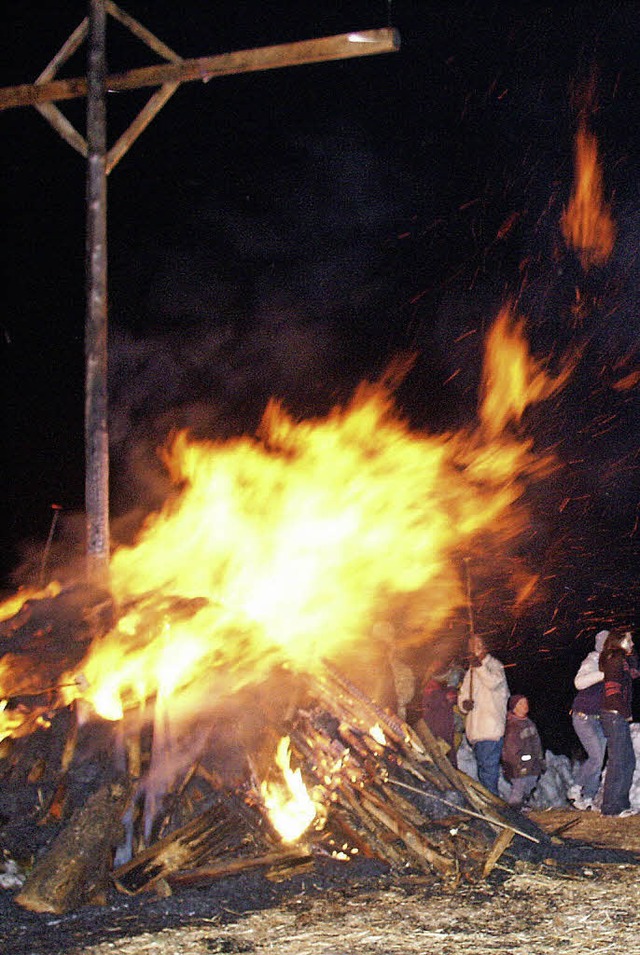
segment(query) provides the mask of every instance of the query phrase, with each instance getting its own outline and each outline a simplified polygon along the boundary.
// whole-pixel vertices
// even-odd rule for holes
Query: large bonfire
[[[110,625],[99,627],[87,648],[53,673],[47,655],[6,652],[0,661],[0,740],[27,735],[51,717],[51,708],[73,707],[82,718],[113,721],[138,732],[152,710],[154,752],[147,782],[147,797],[169,789],[177,772],[188,766],[194,754],[184,739],[196,724],[242,723],[247,707],[266,718],[265,699],[281,719],[291,712],[304,677],[322,677],[328,667],[347,674],[375,700],[380,668],[392,642],[396,648],[428,647],[469,602],[464,566],[487,567],[513,608],[530,599],[536,588],[536,570],[512,558],[530,525],[525,491],[560,466],[548,452],[539,452],[526,428],[526,408],[558,393],[568,383],[579,354],[566,355],[552,372],[547,361],[530,354],[525,320],[510,303],[502,308],[487,333],[476,421],[460,431],[435,434],[413,429],[397,408],[393,389],[410,368],[397,362],[379,382],[360,384],[349,402],[318,419],[296,421],[279,401],[269,402],[257,434],[222,442],[196,440],[186,430],[173,435],[161,453],[174,489],[160,510],[148,516],[133,543],[115,548],[110,565]],[[582,125],[576,141],[577,185],[561,224],[566,241],[575,247],[585,269],[607,259],[614,233],[603,201],[595,143]],[[265,782],[261,797],[283,837],[295,840],[319,812],[297,772],[290,768],[287,737],[277,743],[277,761],[288,787],[283,795]],[[44,591],[20,593],[0,608],[0,620],[19,620],[21,605],[58,594],[55,582]],[[258,718],[243,741],[250,764],[266,741]],[[268,761],[275,757],[275,733],[270,733]],[[29,705],[8,706],[16,698],[29,698]],[[295,815],[297,828],[285,835]]]

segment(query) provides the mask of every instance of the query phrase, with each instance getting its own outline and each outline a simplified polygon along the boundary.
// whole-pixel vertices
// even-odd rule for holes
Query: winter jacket
[[[528,718],[520,718],[510,711],[507,718],[501,760],[505,778],[509,781],[519,777],[530,776],[538,777],[544,770],[544,755],[538,731],[534,723]]]
[[[604,687],[604,674],[599,668],[600,653],[594,650],[584,658],[574,679],[574,684],[578,692],[574,698],[572,706],[572,714],[598,715],[601,709]]]
[[[433,679],[429,679],[423,688],[422,701],[422,717],[435,737],[445,741],[449,747],[447,754],[452,764],[456,766],[454,705],[456,696],[455,689],[452,697],[451,693],[452,689]]]
[[[621,649],[615,649],[603,656],[604,680],[604,694],[602,704],[602,711],[616,712],[629,722],[632,718],[632,680],[638,676],[637,663],[635,656],[629,656]]]
[[[463,713],[467,712],[465,723],[465,733],[470,744],[483,740],[501,740],[504,734],[507,704],[510,693],[502,663],[490,654],[486,654],[479,665],[470,667],[465,673],[458,696],[458,705]],[[473,707],[468,713],[464,704],[468,701],[473,702]]]

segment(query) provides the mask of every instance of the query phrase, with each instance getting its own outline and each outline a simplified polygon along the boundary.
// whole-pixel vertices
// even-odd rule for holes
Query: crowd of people
[[[503,665],[490,651],[483,637],[474,634],[468,640],[468,661],[464,673],[449,669],[443,673],[429,676],[419,691],[418,715],[441,742],[454,766],[461,739],[465,737],[475,756],[478,779],[488,790],[497,795],[500,773],[510,785],[507,801],[513,806],[524,810],[545,768],[544,751],[538,729],[529,716],[529,700],[524,694],[511,694]],[[576,692],[571,709],[572,725],[587,757],[579,764],[566,798],[577,810],[595,809],[605,767],[600,806],[601,814],[609,816],[633,815],[629,797],[636,763],[631,734],[633,681],[640,676],[631,632],[623,630],[602,630],[596,634],[594,648],[581,663],[574,680]]]

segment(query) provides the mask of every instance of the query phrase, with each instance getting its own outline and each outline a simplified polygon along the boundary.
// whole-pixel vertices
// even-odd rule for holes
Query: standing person
[[[454,708],[456,701],[457,693],[454,687],[447,686],[447,673],[441,675],[428,678],[424,684],[422,692],[421,709],[421,716],[435,737],[444,742],[447,748],[446,755],[453,766],[457,768],[455,741],[455,725]]]
[[[527,696],[516,694],[509,697],[506,724],[501,761],[505,777],[511,784],[511,789],[507,800],[510,805],[521,808],[534,789],[540,776],[545,769],[543,748],[536,725],[528,718],[529,702]]]
[[[567,790],[567,798],[578,809],[584,810],[593,808],[594,800],[599,790],[601,775],[606,749],[606,740],[600,716],[604,687],[604,675],[599,665],[600,655],[609,634],[609,630],[601,630],[595,636],[595,648],[583,660],[574,679],[574,684],[578,692],[574,698],[571,711],[572,723],[575,732],[587,755],[587,759],[581,764],[575,775],[575,783]]]
[[[601,713],[602,726],[606,737],[608,754],[601,814],[612,816],[630,815],[634,812],[630,807],[629,793],[635,769],[635,757],[629,725],[632,718],[632,680],[640,676],[634,652],[632,633],[612,631],[607,638],[600,656],[600,665],[604,674],[604,691]]]
[[[483,638],[474,634],[469,639],[470,662],[458,694],[458,705],[465,716],[465,734],[473,750],[477,764],[479,781],[493,793],[497,795],[500,763],[506,720],[506,713],[509,690],[502,663],[489,653]]]

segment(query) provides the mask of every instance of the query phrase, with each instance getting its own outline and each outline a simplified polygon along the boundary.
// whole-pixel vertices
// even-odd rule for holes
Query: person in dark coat
[[[447,746],[447,756],[454,767],[457,767],[455,740],[455,725],[454,708],[457,697],[457,689],[446,684],[446,673],[444,678],[431,677],[425,681],[422,693],[422,717],[435,737],[445,742]]]
[[[501,760],[504,776],[511,784],[511,789],[507,800],[510,805],[520,808],[532,793],[544,768],[544,754],[538,730],[532,720],[528,718],[529,704],[527,697],[520,694],[514,694],[509,699],[507,710],[507,718]]]
[[[632,720],[632,681],[640,675],[631,632],[612,631],[606,639],[600,658],[600,667],[604,674],[604,691],[601,710],[601,722],[607,741],[607,762],[601,811],[603,815],[618,816],[631,815],[629,794],[634,774],[636,761],[629,725]]]

